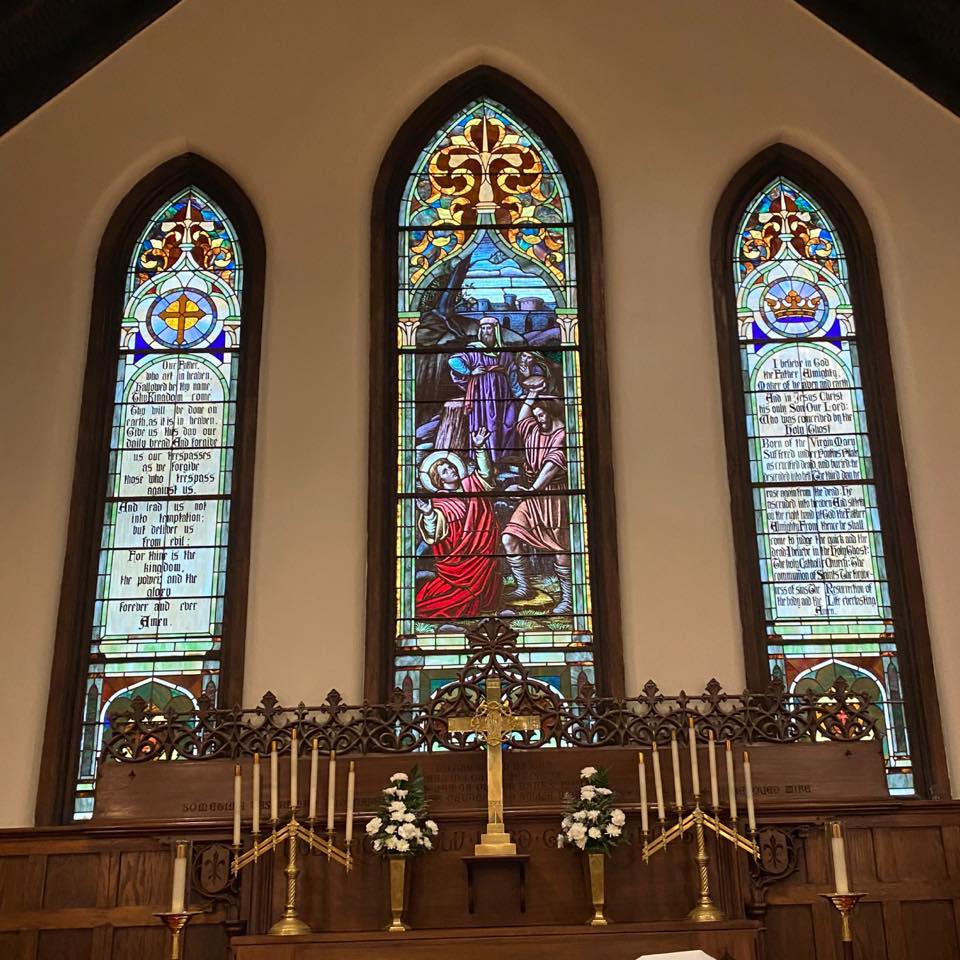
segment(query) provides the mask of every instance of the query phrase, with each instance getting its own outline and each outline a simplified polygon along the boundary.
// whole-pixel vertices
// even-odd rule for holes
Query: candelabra
[[[310,926],[298,916],[296,908],[298,881],[300,870],[298,863],[298,845],[301,840],[309,849],[326,855],[328,859],[341,865],[348,871],[352,870],[353,862],[349,843],[344,850],[334,843],[334,834],[328,830],[324,836],[314,829],[314,820],[309,820],[306,826],[297,820],[297,807],[290,810],[289,819],[283,827],[278,829],[279,820],[272,820],[272,831],[261,840],[258,833],[253,833],[251,847],[241,854],[241,846],[235,842],[232,869],[234,875],[270,852],[287,844],[287,864],[284,871],[286,878],[286,901],[283,915],[269,930],[270,935],[287,936],[311,933]]]
[[[650,841],[648,831],[644,831],[642,853],[645,863],[654,854],[667,848],[671,841],[682,838],[689,830],[694,832],[696,848],[695,858],[698,869],[700,891],[698,901],[688,915],[689,919],[695,921],[715,921],[724,919],[723,911],[711,900],[708,869],[710,857],[707,851],[706,832],[708,828],[714,832],[718,844],[722,838],[757,859],[759,854],[755,830],[750,832],[749,838],[739,832],[737,821],[732,818],[729,826],[722,821],[715,809],[713,816],[702,809],[699,796],[694,796],[692,809],[684,815],[683,808],[676,807],[678,820],[668,828],[665,819],[660,819],[660,834]]]

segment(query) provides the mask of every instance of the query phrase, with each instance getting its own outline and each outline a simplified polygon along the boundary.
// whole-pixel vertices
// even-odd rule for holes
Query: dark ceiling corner
[[[960,0],[793,0],[955,114],[960,115]]]
[[[181,0],[5,0],[0,5],[0,136],[65,88]]]

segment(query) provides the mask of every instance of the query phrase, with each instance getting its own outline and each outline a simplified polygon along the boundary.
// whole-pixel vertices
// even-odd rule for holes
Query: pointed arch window
[[[866,221],[851,195],[825,169],[798,152],[780,146],[764,153],[736,177],[720,206],[714,238],[714,268],[718,278],[718,327],[745,642],[749,681],[759,684],[772,674],[795,693],[828,698],[840,679],[870,700],[881,732],[891,794],[940,793],[945,775],[932,669],[920,688],[918,680],[930,656],[875,257]]]
[[[396,385],[392,400],[372,406],[381,443],[372,452],[371,482],[390,497],[371,504],[371,577],[380,547],[394,557],[392,603],[371,592],[368,607],[368,696],[380,697],[395,686],[422,703],[454,674],[466,657],[466,631],[487,616],[502,617],[516,631],[524,659],[538,667],[544,680],[572,696],[586,683],[622,688],[622,668],[615,608],[615,539],[609,470],[602,474],[596,453],[606,408],[598,282],[597,241],[598,212],[573,182],[589,171],[571,133],[548,107],[510,79],[485,68],[462,77],[424,105],[392,147],[384,166],[398,164],[403,173],[378,194],[391,224],[392,251],[382,244],[382,299],[374,314],[374,337],[385,382]],[[373,461],[397,464],[386,477],[376,478]],[[595,588],[599,569],[612,577],[605,590]],[[608,495],[603,510],[596,510],[597,485]]]
[[[101,250],[80,442],[81,447],[53,687],[75,693],[66,703],[51,696],[47,750],[59,746],[63,766],[58,798],[41,795],[38,810],[60,803],[59,819],[85,819],[92,814],[100,751],[115,719],[138,698],[159,716],[195,709],[201,696],[216,704],[227,685],[239,692],[242,656],[262,267],[262,244],[255,215],[232,181],[198,158],[181,158],[155,172],[118,210]]]

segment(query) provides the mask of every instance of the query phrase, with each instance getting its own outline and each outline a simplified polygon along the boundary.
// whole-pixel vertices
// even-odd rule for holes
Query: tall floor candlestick
[[[173,866],[171,902],[170,913],[182,913],[184,909],[187,866],[188,841],[177,841],[175,845],[175,856]]]

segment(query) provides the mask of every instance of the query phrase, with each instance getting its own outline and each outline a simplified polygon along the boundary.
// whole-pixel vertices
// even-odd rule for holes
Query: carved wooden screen
[[[467,657],[466,632],[487,616],[501,616],[517,633],[522,658],[566,696],[597,680],[598,599],[594,587],[594,539],[606,537],[608,554],[613,546],[613,528],[597,530],[592,502],[595,465],[590,462],[597,416],[584,380],[599,377],[596,355],[587,359],[599,337],[599,313],[583,309],[579,218],[585,212],[560,160],[534,122],[495,91],[473,82],[475,93],[463,95],[408,153],[406,172],[393,199],[395,281],[387,328],[379,327],[374,336],[391,339],[389,381],[397,387],[383,418],[394,437],[395,467],[380,481],[391,485],[394,610],[380,619],[390,638],[383,688],[398,687],[419,703],[452,679]],[[619,650],[598,670],[602,680],[618,677]],[[615,629],[603,636],[608,648],[620,644]]]
[[[872,257],[819,169],[780,147],[748,182],[741,174],[735,200],[723,205],[724,224],[715,236],[720,348],[726,387],[727,431],[739,552],[742,609],[751,683],[768,671],[796,694],[813,694],[831,703],[839,679],[869,702],[883,741],[890,793],[909,795],[931,783],[931,765],[925,761],[918,780],[918,754],[930,760],[930,749],[918,749],[924,725],[937,710],[931,672],[924,719],[916,680],[918,664],[929,655],[916,562],[891,383],[880,296]],[[906,602],[911,580],[918,595]]]
[[[159,717],[195,710],[199,697],[219,701],[228,664],[232,688],[237,691],[242,655],[254,418],[259,329],[259,292],[262,258],[259,236],[249,204],[231,204],[239,191],[197,159],[184,158],[155,173],[132,216],[122,209],[123,225],[99,267],[115,275],[98,277],[98,297],[92,334],[87,403],[97,403],[102,421],[93,425],[85,409],[84,424],[92,433],[79,439],[90,471],[89,483],[73,510],[85,510],[85,544],[73,528],[64,589],[83,592],[82,619],[67,623],[62,613],[53,686],[78,693],[58,734],[70,733],[61,817],[79,819],[91,816],[100,751],[115,719],[140,699]],[[92,566],[81,572],[70,569],[85,556]],[[51,715],[67,706],[51,701]],[[104,324],[97,327],[97,308],[103,309]]]

